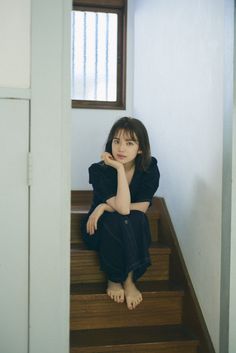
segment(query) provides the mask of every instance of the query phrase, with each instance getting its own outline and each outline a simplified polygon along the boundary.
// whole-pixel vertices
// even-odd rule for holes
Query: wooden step
[[[106,291],[106,284],[97,283],[91,284],[79,284],[71,286],[71,330],[90,329],[118,327],[146,326],[176,324],[180,324],[182,320],[182,301],[184,294],[183,290],[177,288],[167,281],[141,282],[137,284],[143,295],[143,302],[134,310],[128,310],[125,302],[121,304],[116,303],[107,296]]]
[[[100,271],[99,266],[99,260],[97,252],[89,250],[87,250],[83,244],[74,244],[71,248],[71,283],[105,282],[106,278],[104,273]],[[169,256],[171,252],[171,249],[156,242],[153,242],[150,248],[150,253],[152,264],[147,270],[145,274],[141,277],[141,281],[164,280],[169,280]]]
[[[71,243],[74,244],[81,243],[83,242],[81,234],[80,227],[81,218],[87,214],[89,210],[90,206],[87,204],[84,204],[80,205],[73,205],[71,208]],[[153,242],[158,240],[158,222],[160,218],[160,212],[154,207],[150,207],[148,211],[147,210],[147,215],[149,222],[152,238]]]
[[[180,325],[168,325],[168,326],[134,327],[103,329],[95,329],[76,331],[72,331],[70,338],[70,353],[135,353],[133,352],[142,353],[197,353],[198,341]]]

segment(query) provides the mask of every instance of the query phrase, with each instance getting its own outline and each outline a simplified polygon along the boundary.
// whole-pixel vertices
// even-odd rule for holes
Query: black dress
[[[100,260],[100,269],[106,273],[108,278],[114,282],[124,282],[127,277],[129,272],[133,270],[133,280],[135,281],[143,275],[147,268],[151,264],[149,250],[151,239],[149,224],[146,214],[137,210],[131,210],[129,215],[122,215],[117,212],[111,212],[105,211],[98,221],[98,226],[94,235],[89,235],[86,230],[86,224],[89,216],[98,205],[106,202],[106,200],[116,195],[117,191],[117,172],[115,168],[106,165],[102,162],[92,164],[89,168],[89,182],[93,187],[93,201],[89,212],[83,219],[81,223],[81,230],[83,238],[87,248],[98,251]],[[151,203],[153,196],[159,185],[159,179],[160,175],[156,160],[153,156],[147,171],[142,171],[136,167],[134,174],[129,186],[131,198],[131,203],[142,202],[147,201]]]

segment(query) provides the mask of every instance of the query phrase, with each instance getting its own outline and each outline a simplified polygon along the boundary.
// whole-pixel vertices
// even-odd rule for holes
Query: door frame
[[[31,0],[31,124],[30,145],[32,156],[32,184],[30,192],[30,245],[29,280],[29,353],[69,353],[69,310],[70,288],[70,193],[71,189],[70,174],[70,46],[70,22],[71,0]]]

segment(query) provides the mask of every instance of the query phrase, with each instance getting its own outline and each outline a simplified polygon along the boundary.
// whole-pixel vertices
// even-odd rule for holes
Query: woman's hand
[[[105,209],[105,204],[99,204],[94,210],[89,217],[88,220],[86,227],[87,231],[90,235],[93,235],[97,229],[97,223],[102,214],[104,213]]]
[[[103,154],[102,152],[101,158],[104,162],[105,164],[110,166],[118,170],[119,168],[123,167],[123,164],[118,161],[117,161],[113,158],[112,154],[108,153],[109,152],[104,152]]]

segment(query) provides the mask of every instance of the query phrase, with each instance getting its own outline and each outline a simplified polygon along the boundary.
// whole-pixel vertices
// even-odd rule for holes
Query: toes
[[[122,295],[120,299],[120,302],[123,303],[124,301],[124,296]]]
[[[124,294],[122,293],[117,293],[117,291],[115,291],[107,290],[107,293],[109,297],[113,300],[118,303],[123,303],[124,301]]]
[[[124,301],[124,294],[122,293],[120,293],[117,298],[119,300],[117,300],[119,303],[123,303]]]
[[[114,298],[113,298],[115,302],[118,302],[119,301],[119,297],[116,295],[114,295]]]
[[[133,302],[128,299],[127,300],[127,306],[129,310],[132,310],[133,308]]]
[[[132,310],[136,308],[142,301],[142,296],[139,296],[139,297],[131,299],[126,299],[127,301],[127,306],[129,310]]]
[[[119,303],[120,303],[121,297],[120,299],[120,295],[119,294],[116,298],[116,302]]]

